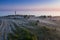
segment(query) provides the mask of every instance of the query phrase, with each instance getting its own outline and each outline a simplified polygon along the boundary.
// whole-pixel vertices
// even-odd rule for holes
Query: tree
[[[24,15],[24,18],[30,18],[30,16],[26,15]]]

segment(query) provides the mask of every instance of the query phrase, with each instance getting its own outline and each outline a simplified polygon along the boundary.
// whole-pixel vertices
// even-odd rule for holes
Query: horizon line
[[[48,9],[44,8],[39,8],[41,9],[0,9],[0,11],[60,11],[60,8],[54,8],[56,9],[52,8],[48,8],[50,9],[46,8]]]

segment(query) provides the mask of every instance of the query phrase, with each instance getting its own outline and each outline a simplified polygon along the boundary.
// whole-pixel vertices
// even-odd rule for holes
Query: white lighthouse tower
[[[15,10],[15,14],[16,16],[16,12]]]

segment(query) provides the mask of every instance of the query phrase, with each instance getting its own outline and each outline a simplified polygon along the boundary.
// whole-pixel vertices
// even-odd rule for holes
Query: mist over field
[[[6,16],[1,16],[0,19],[0,40],[16,40],[14,39],[19,40],[49,40],[47,39],[52,40],[60,40],[60,16],[53,16],[55,17],[49,16],[47,16],[43,15],[45,16],[41,16],[27,15],[10,15]]]
[[[49,15],[54,16],[60,16],[60,11],[16,11],[16,15],[30,15],[41,16],[46,15],[47,16],[51,16]],[[0,11],[0,16],[4,16],[11,15],[15,15],[15,11]]]

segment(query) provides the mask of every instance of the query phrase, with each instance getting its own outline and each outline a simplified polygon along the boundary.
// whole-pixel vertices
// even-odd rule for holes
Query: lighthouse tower
[[[16,12],[15,10],[15,14],[16,16]]]

